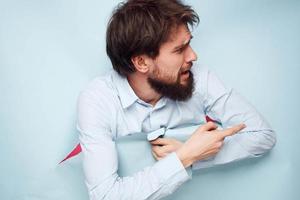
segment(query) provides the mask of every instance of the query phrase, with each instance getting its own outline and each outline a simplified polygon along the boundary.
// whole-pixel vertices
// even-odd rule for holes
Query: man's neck
[[[162,95],[158,94],[155,90],[152,89],[147,80],[147,76],[144,75],[138,72],[135,72],[135,73],[128,75],[127,79],[129,84],[137,96],[142,100],[152,105],[153,107],[158,102]]]

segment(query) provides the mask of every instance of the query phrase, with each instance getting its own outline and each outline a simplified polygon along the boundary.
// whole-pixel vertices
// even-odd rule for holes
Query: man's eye
[[[180,54],[181,53],[184,51],[184,48],[181,48],[177,50],[176,53]]]

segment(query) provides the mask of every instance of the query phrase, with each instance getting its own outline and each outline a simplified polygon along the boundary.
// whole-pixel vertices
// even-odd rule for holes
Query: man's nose
[[[193,50],[191,46],[189,46],[186,52],[186,62],[190,62],[198,60],[197,59],[197,55],[194,50]]]

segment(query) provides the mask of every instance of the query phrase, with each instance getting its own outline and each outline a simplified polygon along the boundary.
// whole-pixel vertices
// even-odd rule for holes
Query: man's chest
[[[145,133],[154,131],[163,127],[170,129],[200,124],[205,122],[205,115],[204,111],[201,106],[201,105],[190,102],[184,103],[172,102],[159,109],[153,109],[153,108],[137,104],[133,106],[127,110],[120,110],[117,114],[116,119],[116,123],[114,126],[113,131],[117,137],[123,136],[134,133],[145,132]]]

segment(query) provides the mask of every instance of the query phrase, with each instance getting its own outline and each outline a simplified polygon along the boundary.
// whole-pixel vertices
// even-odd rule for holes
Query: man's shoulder
[[[194,79],[195,83],[195,92],[199,93],[200,92],[204,92],[204,88],[207,83],[207,77],[210,71],[208,67],[203,65],[197,64],[195,64],[191,69],[191,71],[193,74]]]
[[[79,98],[79,99],[86,98],[84,99],[89,99],[89,101],[94,101],[98,103],[104,103],[106,102],[112,104],[116,96],[116,89],[114,85],[112,80],[113,72],[110,70],[102,75],[94,78],[88,83],[80,93]]]
[[[229,86],[224,84],[217,74],[214,69],[211,69],[206,66],[198,66],[194,68],[194,73],[193,71],[195,82],[195,93],[196,93],[200,94],[203,98],[207,99],[208,98],[212,98],[215,96],[220,96],[223,94],[230,92],[233,89]]]
[[[191,68],[191,72],[193,73],[195,80],[197,80],[205,77],[209,72],[209,68],[207,66],[199,64],[193,64],[195,65]]]

